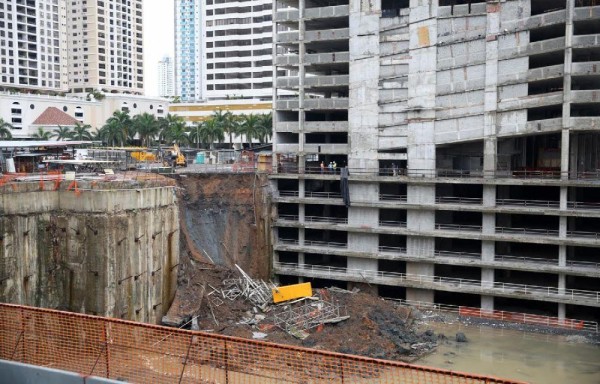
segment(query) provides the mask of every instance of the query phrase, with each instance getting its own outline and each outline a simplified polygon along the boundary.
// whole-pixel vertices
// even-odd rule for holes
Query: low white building
[[[40,126],[33,124],[47,109],[52,107],[57,108],[83,124],[89,124],[94,132],[105,124],[106,120],[117,110],[128,111],[133,116],[146,112],[152,114],[158,118],[163,117],[168,113],[169,103],[167,99],[134,95],[118,94],[106,94],[103,100],[86,99],[86,97],[37,95],[29,94],[18,94],[0,93],[0,118],[12,125],[11,133],[13,138],[20,139],[31,138]],[[47,130],[52,130],[50,126]]]

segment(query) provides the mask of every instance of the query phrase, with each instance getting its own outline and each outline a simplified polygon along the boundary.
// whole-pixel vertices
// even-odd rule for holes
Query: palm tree
[[[201,132],[202,137],[206,140],[210,147],[210,149],[214,149],[214,141],[220,143],[224,140],[225,136],[225,132],[221,125],[215,119],[211,118],[204,122]]]
[[[68,127],[63,127],[59,125],[56,129],[54,129],[52,136],[52,138],[56,138],[56,140],[64,140],[71,139],[71,137],[72,133],[70,128]]]
[[[259,131],[259,127],[260,121],[258,116],[253,114],[248,115],[243,115],[241,124],[240,129],[241,133],[246,134],[246,139],[249,143],[250,147],[252,147],[252,141],[254,137],[258,139]]]
[[[45,141],[50,140],[51,136],[52,138],[52,133],[49,131],[44,130],[44,128],[42,127],[38,127],[38,131],[32,135],[32,137],[37,139]]]
[[[196,143],[198,149],[200,148],[200,144],[205,140],[204,132],[204,124],[206,123],[199,121],[201,122],[196,122],[189,132],[189,138],[190,142],[195,143]]]
[[[159,137],[161,140],[165,140],[165,137],[169,136],[169,131],[174,127],[180,124],[186,124],[182,117],[170,114],[168,114],[163,118],[158,118],[159,131],[160,129]]]
[[[259,127],[258,132],[260,137],[259,140],[262,143],[267,143],[271,139],[272,135],[273,127],[272,119],[272,115],[269,111],[269,113],[259,115]]]
[[[96,138],[112,146],[118,145],[120,142],[122,146],[122,144],[126,138],[123,131],[120,126],[116,121],[109,118],[104,126],[99,129],[97,133]]]
[[[238,124],[238,118],[229,111],[225,112],[224,114],[222,110],[218,110],[213,113],[212,118],[216,123],[218,125],[222,128],[223,132],[229,135],[229,144],[231,148],[233,144],[233,134],[237,134],[239,129]]]
[[[164,140],[169,143],[181,144],[185,144],[189,142],[189,137],[187,133],[187,127],[184,121],[182,120],[178,122],[171,126],[168,131],[164,133]]]
[[[129,113],[125,111],[121,111],[117,110],[113,114],[106,122],[105,126],[109,125],[112,133],[112,137],[114,138],[118,136],[121,146],[124,146],[127,140],[133,138],[135,131],[132,125],[132,121]],[[116,136],[113,131],[117,129],[122,133]]]
[[[71,138],[75,140],[92,140],[92,134],[88,131],[91,129],[91,125],[78,123],[73,127],[73,129],[71,133]]]
[[[133,124],[143,144],[141,145],[150,146],[152,141],[153,141],[160,131],[159,123],[156,119],[155,116],[148,113],[144,113],[140,115],[136,115],[133,119]]]
[[[13,126],[9,123],[4,120],[5,119],[0,118],[0,139],[11,139],[12,137],[12,133],[11,135],[10,129],[13,129]]]

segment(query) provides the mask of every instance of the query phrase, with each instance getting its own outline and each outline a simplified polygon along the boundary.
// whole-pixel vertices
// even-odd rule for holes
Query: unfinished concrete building
[[[274,269],[282,282],[311,281],[316,285],[361,286],[384,297],[541,314],[561,318],[600,321],[600,0],[277,0],[274,18],[276,25],[276,67],[274,161],[278,171],[271,178],[275,190]],[[343,200],[340,170],[347,165],[349,202]]]

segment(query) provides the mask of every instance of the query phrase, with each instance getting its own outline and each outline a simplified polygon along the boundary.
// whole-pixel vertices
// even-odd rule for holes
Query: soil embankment
[[[222,296],[223,281],[241,277],[234,266],[238,265],[254,279],[270,280],[271,243],[270,238],[270,208],[268,179],[251,174],[189,174],[178,176],[181,229],[181,253],[177,296],[166,320],[172,325],[186,323],[193,317],[197,318],[198,329],[236,337],[251,338],[258,333],[267,341],[379,358],[410,361],[434,349],[437,344],[437,335],[429,331],[418,334],[413,324],[414,319],[410,310],[376,298],[366,293],[344,293],[326,290],[313,290],[316,294],[340,305],[349,318],[337,324],[330,324],[309,330],[309,336],[301,340],[275,326],[274,315],[279,309],[274,307],[264,314],[242,297],[230,300]]]

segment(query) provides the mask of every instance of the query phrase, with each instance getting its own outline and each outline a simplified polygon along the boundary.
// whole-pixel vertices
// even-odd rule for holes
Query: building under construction
[[[274,269],[282,282],[311,281],[316,285],[368,283],[382,297],[535,313],[562,318],[600,320],[600,13],[600,0],[375,0],[279,0],[274,12],[276,56],[274,163],[278,171],[270,177],[275,188]]]

